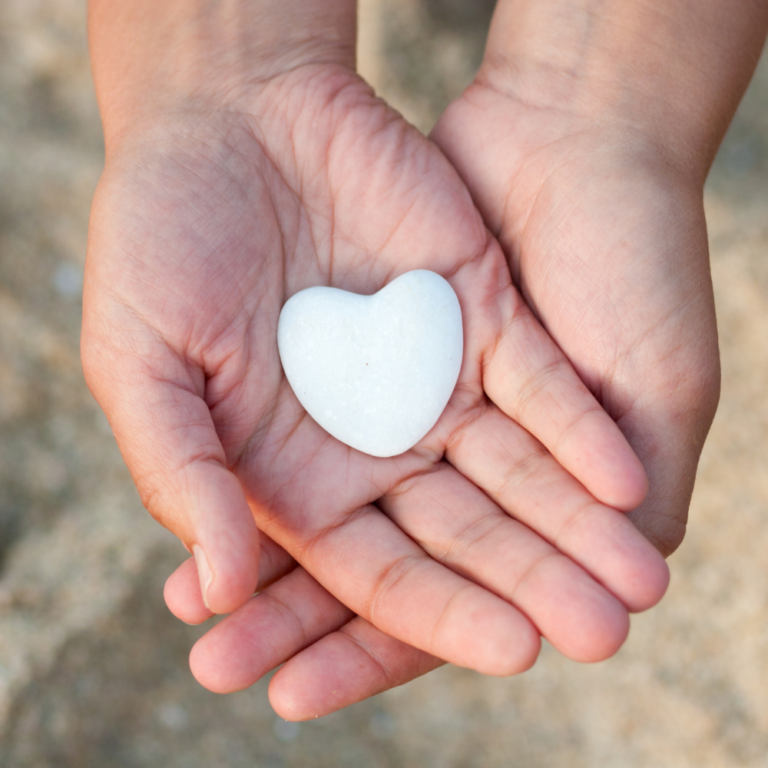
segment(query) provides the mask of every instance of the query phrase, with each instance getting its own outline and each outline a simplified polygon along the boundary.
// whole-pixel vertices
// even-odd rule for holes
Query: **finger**
[[[440,660],[389,637],[358,617],[350,618],[351,614],[300,567],[255,597],[203,636],[192,649],[189,662],[194,675],[201,684],[214,692],[225,693],[249,687],[280,664],[286,664],[273,678],[270,685],[270,699],[277,712],[286,719],[301,720],[324,715],[420,676],[442,664]]]
[[[558,461],[598,499],[609,506],[628,511],[638,506],[646,495],[648,486],[643,467],[616,424],[601,407],[580,379],[567,359],[545,331],[509,281],[508,273],[503,283],[495,273],[498,260],[505,264],[499,250],[499,259],[476,260],[465,264],[452,281],[466,308],[467,338],[478,347],[476,356],[482,360],[482,382],[486,394],[504,412],[540,440]],[[500,248],[494,241],[491,248]]]
[[[171,613],[184,622],[193,625],[202,623],[214,615],[204,604],[195,559],[192,557],[183,562],[167,579],[164,588],[164,599]],[[295,561],[281,548],[263,534],[260,538],[260,549],[258,583],[259,588],[263,589],[284,576],[296,566]]]
[[[327,527],[311,538],[306,530],[284,529],[285,522],[279,514],[267,522],[266,532],[286,547],[321,584],[339,600],[382,631],[406,643],[452,663],[491,675],[511,675],[528,669],[535,662],[540,646],[539,633],[521,612],[503,600],[434,561],[375,507],[365,506],[336,526]]]
[[[441,660],[401,642],[383,633],[359,617],[355,617],[339,630],[328,634],[290,659],[272,678],[269,688],[270,702],[277,713],[286,720],[301,721],[323,716],[421,676],[443,664]]]
[[[660,554],[625,515],[596,502],[590,494],[555,462],[550,454],[528,433],[511,422],[495,406],[489,406],[481,415],[458,432],[446,452],[447,459],[501,507],[580,565],[622,601],[630,611],[644,611],[659,602],[668,585],[670,571]]]
[[[174,616],[188,624],[195,625],[202,623],[214,615],[204,604],[200,584],[195,558],[191,556],[181,564],[167,579],[164,586],[164,599],[168,608]]]
[[[143,503],[154,517],[179,537],[195,557],[205,603],[213,613],[228,613],[244,603],[256,588],[258,569],[258,533],[240,483],[226,465],[226,458],[204,397],[205,382],[201,372],[193,370],[143,326],[130,318],[124,318],[121,332],[111,345],[100,344],[93,333],[84,333],[83,358],[88,384],[108,417],[122,453],[139,490]]]
[[[260,529],[289,552],[324,587],[351,610],[387,634],[446,661],[489,674],[506,675],[523,671],[533,664],[540,648],[540,635],[526,617],[507,602],[435,562],[376,507],[365,501],[378,498],[405,476],[424,471],[431,465],[412,451],[396,458],[373,460],[332,440],[310,419],[301,419],[279,442],[279,460],[265,466],[253,465],[247,484],[252,494],[249,499]],[[269,450],[272,437],[267,434],[260,448]]]
[[[249,687],[264,675],[319,638],[339,628],[352,618],[352,613],[325,590],[301,568],[297,568],[257,595],[207,633],[194,645],[190,655],[190,666],[194,676],[205,687],[215,692],[226,693]]]
[[[595,662],[612,656],[625,641],[629,628],[629,618],[625,606],[578,565],[524,525],[513,519],[447,463],[443,463],[437,471],[407,480],[378,503],[404,531],[420,542],[428,554],[462,575],[494,592],[523,611],[547,640],[564,655],[576,661]]]

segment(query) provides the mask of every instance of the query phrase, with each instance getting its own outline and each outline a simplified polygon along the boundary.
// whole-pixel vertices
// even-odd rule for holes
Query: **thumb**
[[[83,365],[88,385],[110,422],[120,449],[137,487],[144,505],[153,517],[177,536],[195,557],[204,604],[214,613],[230,613],[243,604],[254,594],[258,579],[259,542],[257,529],[240,482],[227,466],[226,456],[204,397],[204,376],[195,374],[188,365],[156,338],[149,342],[150,349],[120,353],[114,344],[106,345],[86,336],[84,328],[82,349]]]

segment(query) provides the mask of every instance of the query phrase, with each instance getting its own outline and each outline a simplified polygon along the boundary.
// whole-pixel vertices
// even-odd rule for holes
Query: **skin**
[[[345,605],[315,616],[342,624],[355,613],[366,628],[422,659],[435,657],[491,674],[514,674],[534,663],[542,634],[570,657],[591,662],[613,654],[626,637],[629,610],[643,610],[661,599],[669,577],[663,560],[620,511],[638,505],[646,492],[645,473],[615,423],[601,408],[514,289],[500,245],[488,232],[464,184],[439,150],[376,97],[353,70],[351,51],[338,41],[354,27],[354,14],[338,12],[330,49],[310,18],[308,38],[296,43],[296,57],[264,59],[261,46],[252,67],[238,71],[229,58],[242,40],[241,15],[210,18],[211,4],[162,6],[141,2],[115,9],[99,1],[90,6],[94,69],[107,146],[106,167],[93,204],[85,282],[82,354],[88,385],[105,410],[146,507],[194,552],[204,604],[213,612],[231,612],[247,602],[258,584],[259,528],[303,566],[268,589],[271,596],[310,594]],[[463,307],[466,345],[458,387],[439,423],[413,450],[392,459],[373,459],[334,441],[304,413],[283,377],[275,343],[278,314],[287,297],[310,285],[329,285],[369,294],[413,268],[430,268],[450,280]],[[204,666],[197,673],[212,687],[233,688]],[[269,19],[289,6],[264,4]],[[272,34],[267,23],[252,34]],[[318,612],[316,597],[304,604]]]
[[[652,491],[633,519],[664,553],[680,543],[698,455],[716,405],[718,384],[716,337],[707,265],[701,187],[708,165],[755,63],[766,14],[757,4],[744,3],[735,26],[717,16],[694,30],[718,29],[718,40],[700,40],[682,58],[690,71],[670,73],[670,83],[685,82],[687,92],[644,93],[649,78],[634,74],[640,53],[653,52],[654,66],[669,65],[651,44],[661,29],[677,42],[691,3],[681,3],[664,13],[651,3],[623,5],[630,15],[620,19],[589,3],[500,3],[478,82],[445,114],[433,137],[457,168],[494,235],[524,296],[593,392],[617,420],[649,470]],[[593,660],[612,652],[622,634],[620,612],[604,596],[611,593],[624,608],[643,609],[659,598],[667,577],[615,514],[595,502],[522,431],[511,432],[507,416],[524,423],[515,406],[483,406],[482,388],[499,405],[483,362],[479,375],[462,379],[461,399],[416,454],[434,463],[383,485],[378,509],[454,573],[485,586],[521,609],[498,634],[481,632],[497,640],[535,636],[517,620],[522,615],[572,659]],[[291,497],[285,486],[264,501],[264,489],[276,475],[233,463],[224,438],[224,462],[239,476],[259,525],[302,561],[301,569],[266,538],[263,542],[261,585],[272,583],[206,636],[192,652],[192,668],[200,681],[217,691],[246,686],[276,665],[291,659],[273,678],[269,697],[280,714],[296,720],[328,712],[421,674],[446,658],[478,668],[496,653],[494,673],[516,671],[531,662],[533,646],[505,656],[499,647],[468,648],[466,638],[446,633],[441,647],[421,641],[434,626],[422,611],[436,599],[416,578],[394,602],[396,616],[378,610],[383,601],[350,593],[320,566],[331,557],[296,532],[295,509],[303,533],[321,519],[315,509],[288,501],[274,517],[276,498]],[[211,615],[202,600],[192,560],[170,578],[165,594],[174,613],[194,623]],[[530,423],[524,424],[598,497],[619,506],[641,487],[632,471],[618,483],[628,498],[612,497]],[[592,43],[595,60],[566,60],[570,49],[552,17],[586,22],[567,26],[567,38],[602,25],[604,45]],[[357,512],[341,506],[326,524],[334,530],[377,511]],[[513,549],[523,535],[513,516],[541,535],[521,552]],[[312,101],[293,84],[271,102]],[[482,317],[487,307],[460,294],[466,316]],[[481,258],[498,275],[496,248],[491,242]],[[389,114],[374,130],[382,140],[398,119]],[[467,435],[465,413],[479,410],[485,415],[468,423],[483,426]],[[437,232],[472,216],[463,214],[435,222]],[[499,577],[511,561],[525,564],[509,581]],[[674,135],[660,135],[658,110],[667,118]],[[522,482],[499,482],[516,463]],[[171,513],[155,513],[170,527],[184,528]],[[320,271],[319,278],[337,286],[338,272]],[[356,290],[374,290],[386,281],[375,277]],[[635,113],[616,106],[629,91]],[[396,189],[402,165],[383,182]],[[444,587],[454,576],[429,570]],[[725,6],[711,1],[703,10],[716,15]],[[551,55],[547,57],[545,28],[553,31]],[[339,185],[331,184],[335,220]],[[706,54],[715,71],[696,66]],[[113,379],[96,393],[120,389]],[[473,608],[461,617],[475,623],[477,604]],[[293,146],[294,168],[306,169]],[[454,278],[454,264],[436,269]],[[693,96],[697,110],[683,103],[685,94]],[[506,387],[512,369],[500,365]],[[486,346],[469,356],[484,361]],[[501,616],[495,603],[484,618]],[[518,40],[507,20],[518,19]],[[130,467],[140,463],[123,447]],[[504,529],[505,554],[496,537]],[[291,175],[278,163],[283,183]],[[669,120],[670,106],[684,107]],[[419,241],[414,228],[407,242]],[[606,63],[619,61],[614,74]]]
[[[648,471],[650,493],[630,517],[665,556],[671,554],[683,540],[698,459],[717,407],[720,373],[703,196],[704,181],[726,130],[757,64],[768,29],[768,6],[751,0],[603,3],[590,0],[502,0],[490,29],[485,61],[473,85],[447,110],[432,136],[463,177],[490,230],[498,237],[521,294],[606,410],[614,417]]]

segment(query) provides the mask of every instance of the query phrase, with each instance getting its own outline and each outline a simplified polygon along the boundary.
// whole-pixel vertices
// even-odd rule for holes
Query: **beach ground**
[[[79,317],[89,204],[101,169],[103,150],[87,60],[84,0],[3,0],[0,4],[0,767],[7,768],[208,768],[212,766],[276,768],[597,768],[766,768],[768,764],[768,240],[768,60],[764,59],[714,166],[706,196],[723,363],[721,406],[702,458],[687,539],[670,561],[672,584],[661,606],[633,619],[631,637],[612,660],[593,666],[578,665],[545,648],[535,669],[514,679],[491,679],[451,666],[326,718],[304,724],[285,723],[271,711],[264,681],[238,695],[218,696],[201,689],[188,670],[187,653],[201,631],[175,621],[162,603],[162,582],[187,553],[143,511],[105,419],[84,386],[79,363]],[[468,83],[482,53],[482,42],[492,2],[446,0],[363,0],[360,66],[377,90],[426,132],[448,101]]]

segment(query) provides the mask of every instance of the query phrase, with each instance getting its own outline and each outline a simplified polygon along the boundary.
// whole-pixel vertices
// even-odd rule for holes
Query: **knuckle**
[[[158,478],[152,474],[144,474],[134,480],[138,491],[141,502],[144,507],[154,519],[162,524],[165,517],[165,508],[166,506],[162,486]]]
[[[501,473],[495,491],[495,497],[501,500],[506,500],[506,504],[511,504],[519,490],[525,486],[531,479],[539,475],[545,469],[549,455],[545,448],[539,445],[533,445],[530,451],[525,455],[521,457]]]
[[[528,381],[524,383],[518,396],[517,410],[522,417],[550,391],[557,391],[557,383],[563,379],[563,361],[556,358],[547,362],[531,375]]]
[[[379,619],[388,613],[392,603],[397,601],[397,589],[414,573],[414,569],[422,562],[422,557],[410,553],[393,560],[376,578],[371,598],[367,611],[370,623],[378,625]]]
[[[156,469],[150,470],[144,467],[139,471],[133,473],[134,479],[142,504],[154,520],[164,527],[180,536],[188,527],[184,522],[185,507],[190,497],[190,490],[185,484],[184,478],[178,477],[179,473],[161,471]]]

